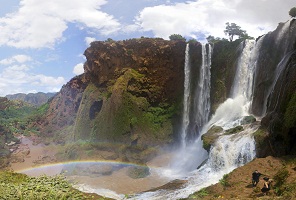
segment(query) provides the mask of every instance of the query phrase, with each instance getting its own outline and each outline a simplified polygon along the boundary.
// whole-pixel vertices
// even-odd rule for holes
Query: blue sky
[[[218,37],[226,37],[223,32],[226,22],[236,23],[250,35],[256,37],[275,29],[279,22],[285,22],[290,18],[288,13],[291,8],[296,6],[295,0],[197,0],[186,1],[176,0],[49,0],[45,1],[37,0],[0,0],[0,96],[17,93],[44,92],[56,92],[73,77],[84,72],[82,67],[85,60],[83,53],[91,41],[111,39],[119,40],[144,36],[149,37],[161,37],[167,40],[170,34],[180,34],[188,38],[195,38],[202,42],[206,36],[211,35]]]

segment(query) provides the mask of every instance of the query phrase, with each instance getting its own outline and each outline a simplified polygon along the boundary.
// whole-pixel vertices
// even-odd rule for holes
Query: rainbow
[[[115,161],[97,160],[74,160],[70,161],[53,163],[50,163],[31,167],[18,170],[14,172],[21,173],[22,173],[33,176],[44,175],[48,175],[50,176],[60,174],[63,168],[73,165],[83,165],[98,164],[105,165],[105,164],[123,167],[136,166],[144,166],[146,165],[126,162]]]

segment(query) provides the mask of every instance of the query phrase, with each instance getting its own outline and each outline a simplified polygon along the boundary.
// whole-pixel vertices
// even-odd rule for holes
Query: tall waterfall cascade
[[[274,78],[271,86],[267,90],[267,95],[265,96],[263,109],[262,114],[263,116],[266,115],[268,104],[268,100],[274,91],[274,88],[277,82],[290,58],[295,52],[296,51],[289,51],[288,47],[287,49],[286,47],[285,49],[282,53],[281,59],[276,68],[274,72]],[[288,43],[291,42],[287,39],[286,39],[282,36],[287,35],[288,35],[290,24],[291,21],[289,19],[283,26],[279,32],[276,38],[276,43],[279,47],[280,44],[284,44],[284,46],[289,46]],[[277,106],[275,104],[275,106],[273,109]]]
[[[244,130],[238,133],[230,135],[225,135],[223,130],[219,135],[215,142],[210,149],[209,154],[205,154],[202,145],[201,137],[198,137],[196,141],[179,152],[179,156],[174,159],[179,163],[178,167],[186,170],[186,165],[194,163],[195,168],[199,166],[195,160],[199,159],[199,163],[206,159],[203,165],[193,171],[191,166],[191,171],[185,175],[184,179],[188,181],[185,187],[181,189],[173,191],[165,191],[165,190],[142,194],[136,199],[175,199],[186,198],[192,193],[202,188],[218,182],[224,175],[254,159],[256,155],[253,133],[259,128],[259,125],[252,124],[250,125],[244,125]],[[244,116],[249,115],[249,107],[252,100],[253,82],[254,73],[258,56],[258,52],[261,45],[261,41],[256,42],[252,40],[247,40],[241,44],[241,53],[238,60],[237,69],[230,98],[220,105],[208,123],[205,124],[200,135],[205,134],[212,125],[220,126],[225,130],[240,125],[241,120]],[[209,86],[210,79],[203,77],[205,81],[199,85],[199,90],[205,89],[202,84]],[[203,66],[210,65],[203,62]],[[206,102],[202,98],[201,102]],[[202,103],[198,106],[203,107]],[[199,94],[203,94],[200,90]],[[203,96],[209,97],[205,94]]]
[[[249,115],[250,106],[252,102],[253,86],[253,80],[254,76],[259,52],[262,42],[262,37],[257,43],[253,40],[247,40],[241,43],[241,53],[239,57],[235,76],[231,92],[231,98],[228,99],[218,107],[215,113],[210,120],[204,128],[202,132],[204,133],[213,125],[220,126],[224,128],[224,129],[228,129],[239,125],[241,118],[245,116]]]
[[[200,69],[200,73],[198,86],[196,92],[194,101],[195,119],[195,123],[198,128],[200,132],[202,128],[208,121],[210,112],[210,99],[211,77],[211,63],[212,49],[211,45],[207,45],[208,47],[208,52],[207,52],[205,43],[202,46],[202,64]]]
[[[189,47],[189,43],[187,43],[185,51],[185,55],[184,72],[184,89],[183,108],[183,117],[182,122],[181,141],[181,145],[183,149],[186,145],[186,136],[189,123],[189,116],[190,100],[189,102],[190,94],[190,62]]]
[[[239,125],[243,117],[249,115],[249,108],[252,100],[253,86],[253,79],[258,57],[258,52],[261,46],[262,41],[258,40],[257,44],[254,40],[246,40],[240,44],[242,49],[237,64],[237,69],[231,93],[231,97],[219,106],[215,113],[207,125],[205,126],[203,131],[205,132],[213,125],[220,126],[225,130]],[[259,126],[244,126],[244,130],[238,134],[230,135],[220,135],[210,150],[209,157],[207,164],[210,169],[218,172],[221,171],[228,171],[245,164],[255,158],[255,142],[252,133],[256,131]]]
[[[190,122],[194,120],[195,125],[201,130],[202,126],[207,122],[210,110],[210,70],[212,49],[210,45],[208,45],[208,53],[205,44],[202,45],[202,63],[200,67],[199,74],[200,75],[198,84],[195,93],[193,103],[193,110],[189,111],[190,105],[190,85],[191,79],[190,70],[189,43],[186,47],[185,58],[185,62],[184,69],[185,73],[184,88],[183,113],[182,127],[181,138],[181,148],[176,155],[171,167],[174,173],[180,174],[189,172],[193,170],[205,160],[207,156],[207,152],[202,148],[201,134],[191,143],[187,144],[186,137],[188,133],[188,126]],[[190,112],[193,112],[194,119],[189,119]],[[200,156],[195,156],[198,151]]]

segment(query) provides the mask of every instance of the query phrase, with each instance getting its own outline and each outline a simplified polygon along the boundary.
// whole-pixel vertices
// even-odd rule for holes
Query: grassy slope
[[[30,200],[34,199],[37,200],[46,199],[53,200],[58,199],[63,200],[70,199],[74,200],[95,199],[109,199],[107,198],[101,197],[95,194],[86,194],[79,191],[75,189],[61,176],[49,177],[45,176],[35,177],[29,177],[25,175],[7,171],[2,171],[4,172],[0,172],[0,195],[1,199],[15,199]]]

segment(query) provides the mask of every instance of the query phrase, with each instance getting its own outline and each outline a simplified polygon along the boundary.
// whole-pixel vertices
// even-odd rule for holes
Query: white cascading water
[[[208,53],[207,53],[205,44],[203,44],[202,47],[202,65],[200,70],[200,74],[198,87],[196,92],[194,101],[195,105],[194,107],[195,111],[195,123],[199,130],[198,130],[200,133],[202,127],[208,122],[210,111],[210,87],[211,81],[211,63],[212,49],[211,45],[208,45]]]
[[[284,56],[282,60],[281,60],[277,66],[276,70],[275,71],[275,77],[271,86],[267,93],[266,97],[264,101],[264,105],[265,105],[263,110],[263,114],[265,115],[267,111],[268,103],[268,99],[272,94],[274,92],[275,86],[277,83],[280,76],[284,70],[286,66],[289,61],[291,56],[296,52],[294,51],[292,51],[290,52]],[[277,97],[276,102],[274,105],[273,109],[275,109],[277,106],[278,101],[280,97],[280,92]],[[283,82],[279,84],[281,84],[281,87],[283,87]],[[282,91],[281,89],[280,91]]]
[[[187,43],[185,51],[185,55],[184,72],[184,90],[183,109],[182,127],[181,134],[181,147],[184,148],[185,148],[186,144],[186,136],[189,123],[189,114],[190,100],[189,102],[190,94],[190,62],[189,47],[189,43]]]
[[[218,107],[215,114],[204,128],[203,133],[205,133],[214,123],[216,126],[220,126],[226,129],[239,125],[240,121],[243,116],[249,115],[249,111],[250,105],[252,101],[253,87],[253,78],[258,56],[258,52],[261,46],[262,42],[262,37],[256,44],[254,40],[247,40],[241,43],[242,52],[238,60],[237,70],[232,88],[231,94],[231,98],[228,99]]]
[[[183,123],[182,132],[182,147],[174,157],[173,161],[170,166],[171,174],[176,176],[183,175],[193,170],[204,161],[207,157],[207,153],[202,147],[201,135],[199,134],[198,138],[192,143],[188,144],[186,142],[186,137],[188,129],[189,121],[189,114],[190,78],[190,74],[189,52],[187,52],[188,43],[186,49],[185,66],[184,97]],[[197,127],[202,128],[205,123],[207,123],[210,110],[210,76],[211,58],[212,50],[210,45],[207,46],[209,50],[207,54],[205,43],[202,46],[202,63],[199,74],[200,74],[199,81],[196,92],[194,100],[194,114],[195,118],[194,121]],[[199,152],[199,156],[196,156],[196,152]]]
[[[136,200],[153,199],[169,199],[173,200],[187,197],[194,192],[202,188],[218,182],[224,174],[231,172],[234,169],[245,164],[255,158],[256,154],[253,134],[257,129],[259,125],[244,125],[244,130],[238,133],[231,135],[224,135],[222,133],[210,150],[208,158],[205,164],[198,169],[192,171],[184,177],[182,177],[188,181],[184,188],[172,191],[163,190],[159,191],[146,193],[136,196]],[[248,111],[252,97],[253,78],[258,56],[258,48],[259,50],[261,45],[260,41],[257,46],[253,40],[246,40],[244,46],[238,62],[236,75],[232,90],[232,98],[227,99],[224,103],[220,105],[211,119],[204,127],[201,135],[205,133],[212,125],[221,126],[225,130],[236,126],[240,124],[240,120],[246,115],[249,115]],[[187,152],[183,151],[183,157],[187,157],[187,153],[199,158],[204,157],[203,153],[202,142],[199,137],[193,145],[196,147],[189,149],[187,147]],[[180,163],[185,160],[179,158],[178,162]]]
[[[278,64],[274,73],[274,77],[273,82],[270,88],[268,89],[267,94],[265,97],[263,105],[264,105],[262,113],[262,116],[266,115],[266,113],[268,105],[268,99],[271,94],[272,93],[277,82],[279,77],[284,69],[284,68],[289,60],[290,56],[294,53],[292,52],[287,52],[287,48],[284,53],[283,51],[282,54],[283,56],[281,60]],[[284,37],[282,36],[286,35],[289,30],[290,24],[290,20],[283,25],[283,26],[279,32],[276,37],[276,44],[278,45],[282,43],[286,44],[290,41],[287,40],[283,41]],[[289,45],[284,45],[287,46]]]

